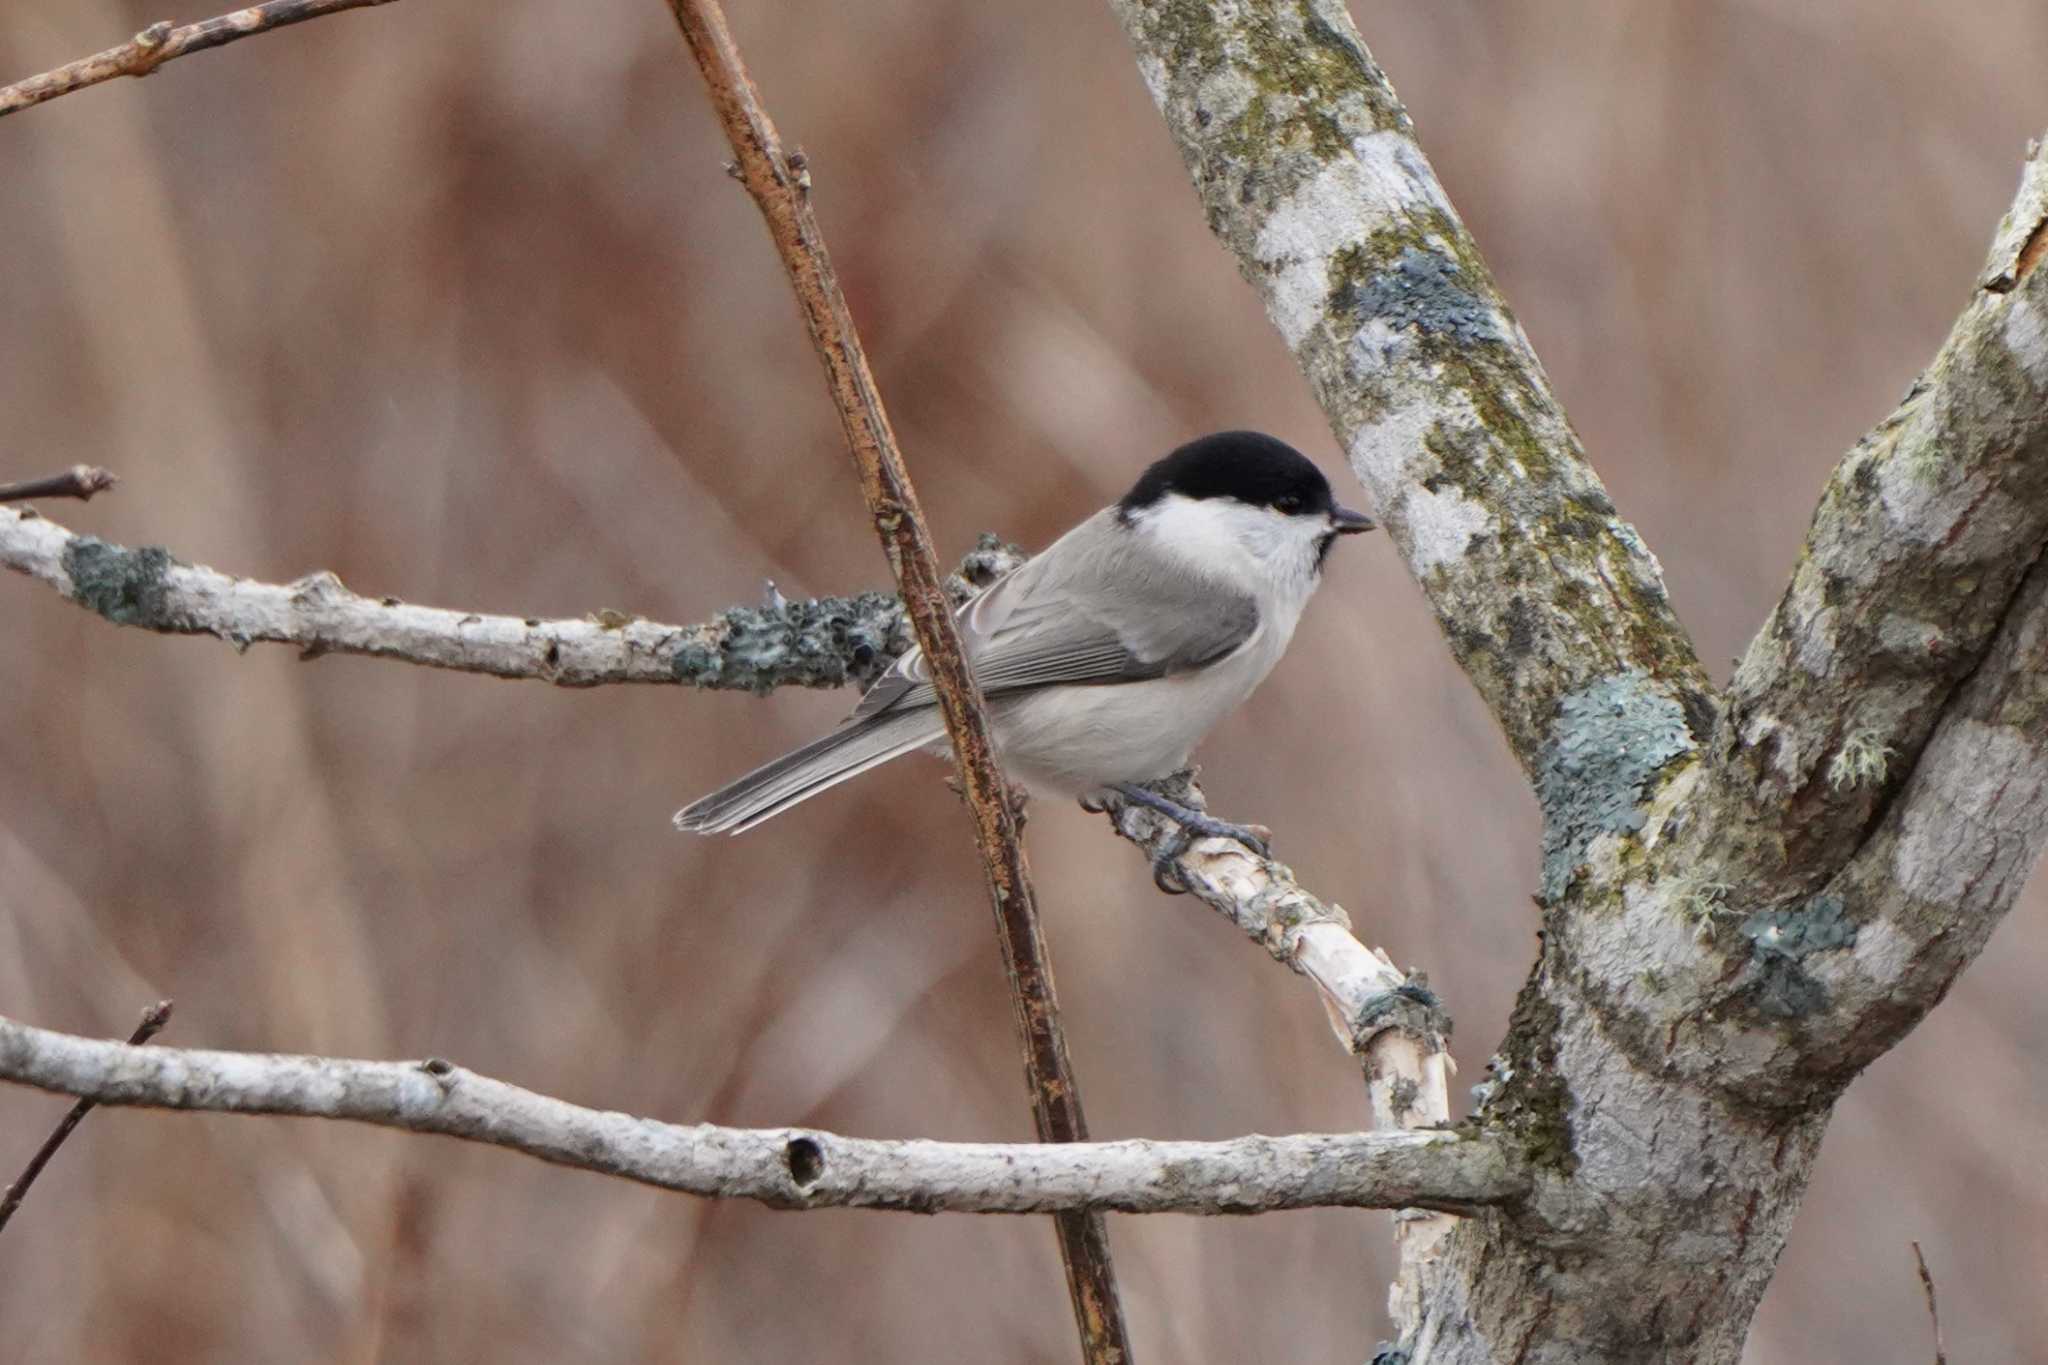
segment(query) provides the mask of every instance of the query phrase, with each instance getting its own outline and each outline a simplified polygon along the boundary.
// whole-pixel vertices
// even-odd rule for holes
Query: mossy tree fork
[[[1330,0],[1111,0],[1214,228],[1289,345],[1466,670],[1534,786],[1544,814],[1542,945],[1475,1117],[1463,1133],[1363,1140],[1320,1202],[1457,1211],[1405,1270],[1387,1362],[1736,1361],[1842,1088],[1934,1008],[2013,902],[2048,833],[2048,275],[2048,160],[2037,143],[1966,308],[1919,382],[1834,471],[1787,590],[1724,689],[1710,684],[1668,599],[1657,562],[1602,489],[1524,337],[1416,142],[1412,125],[1342,5]],[[593,1137],[589,1112],[517,1092],[494,1109],[492,1083],[436,1061],[416,1067],[121,1048],[0,1022],[0,1075],[109,1102],[351,1117],[500,1143],[662,1185],[815,1207],[867,1184],[833,1163],[879,1160],[903,1193],[886,1206],[1027,1210],[1164,1207],[1145,1144],[1075,1149],[1043,1187],[944,1185],[950,1151],[868,1151],[823,1134],[672,1130],[620,1118],[615,1151]],[[328,579],[272,588],[93,542],[0,508],[0,559],[128,625],[338,648],[552,682],[719,681],[730,628],[489,620],[356,598]],[[1272,864],[1201,845],[1182,855],[1186,882],[1325,989],[1312,961],[1349,932]],[[901,643],[903,619],[882,602],[820,638],[817,603],[788,620],[804,650],[785,678],[751,666],[739,686],[829,682],[872,666],[876,631]],[[1173,1207],[1236,1212],[1288,1205],[1287,1177],[1259,1200],[1199,1199],[1176,1184]],[[100,602],[73,569],[89,560],[123,565],[134,592]],[[1221,1185],[1243,1152],[1202,1151]],[[1161,831],[1127,810],[1117,827],[1142,842]]]

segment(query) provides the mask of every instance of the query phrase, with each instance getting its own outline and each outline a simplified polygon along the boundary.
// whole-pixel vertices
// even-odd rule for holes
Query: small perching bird
[[[1264,842],[1249,830],[1216,820],[1138,786],[1184,769],[1197,742],[1248,697],[1281,659],[1337,536],[1372,530],[1372,520],[1335,503],[1327,478],[1309,459],[1274,437],[1236,430],[1198,438],[1151,465],[1121,501],[1093,515],[958,609],[964,653],[984,694],[1005,772],[1035,794],[1090,798],[1110,791],[1168,814],[1191,833],[1235,838],[1265,854]],[[698,833],[743,832],[855,775],[916,749],[947,753],[947,740],[922,652],[913,646],[871,689],[837,729],[704,797],[675,815],[677,827]]]

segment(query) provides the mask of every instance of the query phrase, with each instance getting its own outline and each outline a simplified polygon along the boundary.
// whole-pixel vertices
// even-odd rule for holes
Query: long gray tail
[[[922,707],[902,713],[881,715],[840,728],[748,774],[677,812],[674,822],[679,829],[706,834],[741,833],[827,789],[898,756],[938,740],[944,733],[935,707]]]

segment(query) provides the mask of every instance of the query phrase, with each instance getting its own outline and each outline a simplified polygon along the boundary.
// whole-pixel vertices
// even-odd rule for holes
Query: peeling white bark
[[[1527,1183],[1491,1143],[1450,1133],[1310,1134],[1203,1142],[1122,1141],[1061,1144],[996,1144],[854,1139],[810,1129],[745,1129],[673,1124],[574,1105],[475,1074],[444,1061],[382,1062],[135,1046],[68,1035],[0,1018],[0,1079],[115,1105],[348,1120],[487,1143],[564,1165],[705,1197],[752,1199],[785,1210],[852,1207],[922,1212],[1045,1213],[1074,1209],[1238,1215],[1319,1206],[1476,1208],[1516,1198]]]
[[[1153,809],[1112,799],[1108,807],[1117,832],[1143,849],[1190,894],[1223,915],[1278,960],[1315,984],[1340,1043],[1358,1057],[1364,1071],[1375,1128],[1382,1132],[1442,1129],[1449,1124],[1449,1082],[1456,1069],[1446,1047],[1449,1022],[1423,984],[1398,970],[1386,954],[1357,940],[1345,910],[1317,899],[1299,886],[1290,869],[1227,839],[1205,837],[1179,848],[1177,825]],[[1397,1212],[1394,1229],[1400,1266],[1389,1294],[1390,1315],[1404,1328],[1417,1324],[1439,1267],[1442,1243],[1456,1222],[1446,1214],[1417,1207]],[[1201,810],[1206,806],[1191,777],[1161,786],[1175,799]]]

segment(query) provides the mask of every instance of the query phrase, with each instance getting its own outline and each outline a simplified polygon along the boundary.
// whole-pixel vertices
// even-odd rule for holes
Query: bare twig
[[[97,1103],[93,1098],[80,1098],[59,1122],[24,1168],[21,1174],[0,1197],[0,1231],[4,1231],[31,1187],[53,1156]],[[127,1043],[132,1047],[139,1047],[145,1044],[167,1024],[173,1009],[173,1001],[165,999],[146,1009]]]
[[[1919,1243],[1916,1239],[1911,1244],[1916,1264],[1918,1276],[1923,1289],[1932,1327],[1935,1348],[1934,1365],[1946,1365],[1947,1360],[1939,1317],[1935,1284]]]
[[[1489,1140],[1448,1133],[1311,1134],[1221,1141],[991,1144],[855,1139],[810,1129],[745,1129],[673,1124],[570,1104],[470,1072],[444,1060],[370,1061],[170,1048],[145,1049],[70,1035],[0,1018],[0,1079],[119,1105],[347,1120],[501,1146],[567,1166],[706,1197],[752,1199],[779,1208],[803,1210],[829,1207],[1026,1214],[1073,1210],[1242,1214],[1321,1206],[1382,1207],[1419,1204],[1465,1211],[1514,1202],[1529,1186],[1520,1166]]]
[[[123,44],[0,88],[0,117],[81,89],[120,77],[148,75],[164,62],[285,26],[347,10],[383,5],[391,0],[270,0],[264,3],[179,27],[164,20],[150,25]]]
[[[1062,1143],[1086,1140],[1086,1125],[1060,1022],[1049,961],[1019,834],[978,688],[964,659],[927,529],[810,203],[811,171],[802,153],[786,154],[716,0],[669,0],[732,146],[740,178],[761,211],[796,293],[845,430],[869,508],[929,667],[975,824],[976,841],[986,870],[1023,1047],[1036,1127],[1041,1139]],[[1064,1214],[1056,1220],[1073,1306],[1088,1361],[1106,1365],[1131,1359],[1104,1226],[1098,1215]]]
[[[74,498],[88,502],[92,496],[108,489],[118,482],[117,476],[103,468],[80,464],[54,475],[0,485],[0,503],[49,498]]]
[[[426,607],[353,593],[333,573],[317,572],[288,584],[266,584],[183,563],[159,546],[129,548],[74,533],[41,516],[0,507],[0,566],[28,575],[116,624],[170,633],[211,635],[239,648],[264,642],[294,645],[309,660],[329,653],[367,655],[427,666],[578,688],[619,683],[672,684],[763,693],[783,685],[822,687],[869,681],[912,642],[900,599],[881,593],[769,602],[758,608],[734,607],[696,626],[666,625],[606,610],[581,619],[545,620]],[[946,586],[949,595],[961,601],[1022,560],[1015,550],[986,535]]]

